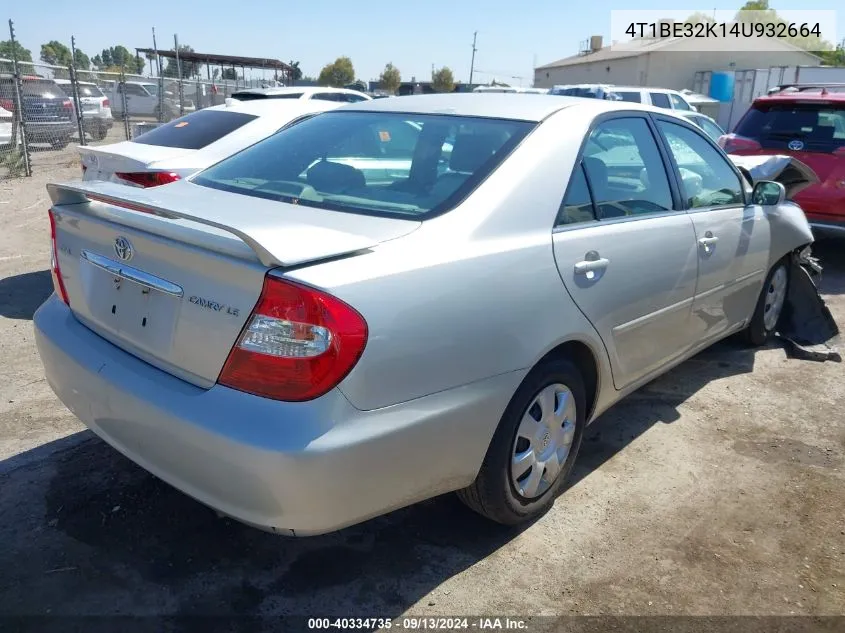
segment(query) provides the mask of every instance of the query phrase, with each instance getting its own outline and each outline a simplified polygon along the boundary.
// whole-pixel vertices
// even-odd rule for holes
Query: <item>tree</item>
[[[768,0],[748,0],[739,10],[736,14],[734,20],[741,23],[748,23],[779,24],[789,22],[779,16],[774,8],[770,7]],[[832,51],[833,45],[813,34],[807,36],[796,35],[798,36],[783,38],[788,42],[807,51]]]
[[[55,40],[53,40],[41,46],[40,59],[46,63],[52,65],[66,66],[70,65],[72,57],[71,50],[64,44]]]
[[[401,72],[391,63],[387,63],[379,78],[380,85],[383,90],[393,93],[398,89],[401,83]]]
[[[238,76],[235,68],[223,68],[221,77],[225,80],[232,80],[234,81],[238,79]]]
[[[178,64],[181,68],[181,73],[182,79],[200,76],[201,64],[197,62],[180,59]],[[167,58],[166,68],[162,71],[165,77],[177,77],[179,74],[177,67],[177,63],[175,58]],[[193,48],[188,45],[179,45],[179,53],[190,53],[195,52]],[[170,49],[174,51],[175,49]]]
[[[355,74],[352,62],[349,57],[343,56],[338,58],[332,63],[325,66],[321,71],[318,80],[319,84],[335,87],[342,87],[355,81]]]
[[[88,56],[80,49],[76,49],[74,55],[74,65],[77,70],[90,70],[91,62]]]
[[[690,24],[703,24],[714,23],[716,20],[711,16],[701,12],[695,12],[688,17],[684,22]]]
[[[32,55],[30,50],[23,47],[17,40],[13,49],[12,40],[6,40],[4,41],[0,41],[0,58],[12,60],[15,54],[19,62],[32,62]]]
[[[291,79],[293,82],[298,81],[303,77],[303,73],[300,67],[300,62],[291,60],[288,65],[291,67]]]
[[[432,89],[436,92],[444,93],[453,91],[455,86],[454,76],[451,70],[447,67],[443,67],[432,73]]]

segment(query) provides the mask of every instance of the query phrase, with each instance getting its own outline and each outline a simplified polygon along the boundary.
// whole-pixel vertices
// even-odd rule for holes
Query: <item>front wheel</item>
[[[549,509],[567,481],[579,450],[586,416],[586,400],[583,379],[574,365],[566,359],[542,362],[529,373],[511,400],[500,422],[476,479],[471,486],[458,492],[459,498],[471,508],[491,520],[508,525],[523,523],[540,516]]]
[[[745,339],[751,346],[760,346],[765,345],[777,330],[783,316],[789,285],[789,258],[784,258],[775,264],[767,277],[760,295],[753,315],[749,324],[744,332]]]

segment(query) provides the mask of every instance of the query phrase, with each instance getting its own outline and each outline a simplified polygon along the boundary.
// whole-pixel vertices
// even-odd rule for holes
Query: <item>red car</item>
[[[795,196],[795,200],[803,209],[810,223],[817,232],[830,231],[845,235],[845,84],[801,85],[785,86],[773,94],[755,99],[750,108],[735,127],[733,132],[720,138],[719,143],[727,153],[742,155],[764,155],[777,154],[790,155],[812,168],[819,178],[819,182],[804,189]]]

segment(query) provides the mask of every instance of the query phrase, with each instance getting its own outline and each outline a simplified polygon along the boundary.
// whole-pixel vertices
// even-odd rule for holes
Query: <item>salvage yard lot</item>
[[[448,495],[331,535],[299,540],[273,536],[227,520],[152,477],[93,436],[56,400],[45,381],[33,340],[32,313],[50,293],[46,181],[76,178],[80,171],[71,156],[71,166],[0,185],[0,487],[0,614],[286,615],[392,617],[402,615],[527,614],[729,614],[845,614],[845,383],[842,364],[791,360],[777,343],[753,352],[730,340],[705,351],[615,406],[588,429],[571,488],[544,518],[522,530],[500,528],[477,517]],[[841,328],[845,321],[845,247],[828,241],[815,249],[826,267],[821,289]]]

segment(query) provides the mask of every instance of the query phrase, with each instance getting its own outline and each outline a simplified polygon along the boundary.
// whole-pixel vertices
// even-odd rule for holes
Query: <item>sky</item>
[[[152,30],[154,26],[159,48],[172,48],[174,33],[197,52],[274,58],[284,61],[297,60],[306,75],[317,76],[321,68],[343,54],[351,58],[359,79],[376,79],[388,61],[400,69],[403,80],[429,80],[432,67],[450,66],[457,81],[469,80],[474,32],[478,32],[474,82],[498,80],[515,85],[530,86],[534,67],[578,53],[579,43],[593,35],[602,35],[609,42],[612,10],[641,8],[650,12],[657,9],[711,12],[715,9],[738,9],[743,0],[733,2],[670,0],[641,0],[637,5],[625,0],[591,0],[587,2],[476,0],[427,0],[423,2],[372,0],[312,0],[308,2],[272,2],[268,0],[206,0],[123,4],[108,0],[65,1],[44,0],[40,2],[9,2],[0,17],[13,19],[18,40],[38,58],[42,43],[55,39],[69,45],[72,34],[78,46],[91,57],[104,48],[120,44],[134,51],[135,47],[152,47]],[[845,7],[840,0],[795,0],[790,4],[770,1],[772,8],[832,10],[842,7],[837,16],[837,39],[845,39]],[[0,30],[0,41],[9,38],[4,28]]]

